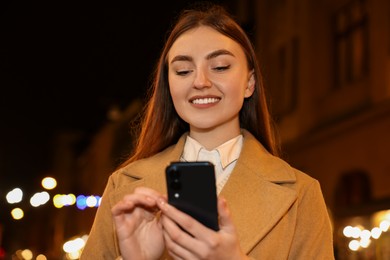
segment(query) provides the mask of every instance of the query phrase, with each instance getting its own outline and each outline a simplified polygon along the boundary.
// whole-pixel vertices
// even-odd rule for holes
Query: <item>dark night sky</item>
[[[124,108],[135,97],[143,97],[149,77],[162,46],[166,30],[177,13],[191,1],[170,0],[172,1],[138,2],[128,1],[119,5],[111,5],[94,2],[72,1],[16,1],[0,6],[0,172],[0,196],[23,181],[29,181],[50,167],[49,161],[50,149],[48,141],[57,131],[67,129],[81,130],[87,134],[93,133],[104,121],[107,109],[114,103]]]

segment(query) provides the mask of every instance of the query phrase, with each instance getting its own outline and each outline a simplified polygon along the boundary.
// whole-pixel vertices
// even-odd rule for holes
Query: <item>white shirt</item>
[[[242,148],[243,142],[243,137],[241,134],[234,138],[231,139],[214,149],[210,151],[205,148],[198,142],[194,139],[189,136],[187,136],[182,156],[181,157],[181,161],[209,161],[214,164],[215,168],[216,179],[217,193],[219,194],[226,183],[233,169],[240,154]]]

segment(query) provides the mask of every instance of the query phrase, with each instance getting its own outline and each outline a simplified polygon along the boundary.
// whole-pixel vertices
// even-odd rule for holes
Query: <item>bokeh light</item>
[[[11,215],[15,220],[19,220],[23,218],[24,217],[24,213],[22,209],[20,208],[15,208],[11,211]]]
[[[36,258],[36,260],[47,260],[47,257],[44,255],[43,254],[39,254]]]
[[[28,249],[23,249],[25,250],[22,250],[21,254],[24,260],[31,260],[33,257],[33,255],[32,251]]]
[[[11,191],[7,193],[6,198],[7,202],[10,204],[18,203],[22,201],[23,196],[23,192],[20,188],[16,188]]]
[[[45,177],[44,179],[43,177],[41,184],[44,189],[50,190],[54,189],[57,185],[57,180],[52,177]]]
[[[50,195],[45,191],[37,193],[36,193],[32,196],[30,200],[30,204],[34,207],[38,207],[38,206],[46,204],[50,199]]]

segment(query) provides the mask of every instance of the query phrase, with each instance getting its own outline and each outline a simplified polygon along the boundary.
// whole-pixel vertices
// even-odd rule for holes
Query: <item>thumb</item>
[[[235,232],[234,230],[235,230],[231,217],[230,211],[227,205],[226,199],[221,197],[219,198],[218,199],[218,207],[219,221],[220,229],[223,230],[224,230],[230,233]]]

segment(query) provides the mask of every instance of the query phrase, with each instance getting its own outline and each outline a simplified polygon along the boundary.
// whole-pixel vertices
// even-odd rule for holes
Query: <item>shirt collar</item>
[[[236,137],[231,139],[212,150],[218,152],[222,168],[224,168],[234,161],[238,159],[242,146],[243,142],[243,138],[242,133]],[[186,161],[198,161],[199,154],[202,149],[206,150],[207,149],[194,139],[187,135],[182,157]]]

